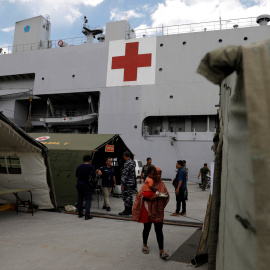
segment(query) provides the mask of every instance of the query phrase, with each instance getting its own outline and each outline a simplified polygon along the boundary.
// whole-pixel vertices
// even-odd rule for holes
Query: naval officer
[[[123,212],[119,213],[119,215],[127,215],[132,214],[133,198],[132,193],[133,195],[133,191],[135,184],[135,163],[131,158],[131,153],[127,151],[122,155],[125,161],[125,162],[121,177],[121,187],[123,194],[123,198],[125,209]]]

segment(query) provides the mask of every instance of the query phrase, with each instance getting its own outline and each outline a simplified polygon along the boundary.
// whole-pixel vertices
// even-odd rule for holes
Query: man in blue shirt
[[[112,163],[112,159],[108,157],[106,160],[106,165],[97,170],[99,175],[100,175],[102,180],[102,184],[104,196],[104,202],[103,209],[106,209],[107,211],[111,211],[111,209],[109,205],[109,198],[112,188],[116,186],[116,182],[114,169],[111,165]]]
[[[90,155],[85,155],[83,158],[84,163],[78,166],[76,170],[77,184],[76,186],[78,194],[78,200],[77,204],[78,212],[78,216],[79,218],[83,217],[83,202],[85,199],[85,220],[93,219],[91,215],[90,217],[90,212],[92,196],[93,188],[90,183],[89,180],[90,178],[95,179],[96,175],[95,169],[93,165],[91,165],[92,159]]]
[[[178,169],[176,177],[175,185],[176,203],[176,209],[175,213],[171,214],[171,216],[178,216],[180,215],[185,216],[186,214],[186,203],[184,195],[186,188],[186,180],[187,174],[185,168],[184,170],[184,166],[183,161],[179,160],[178,160],[176,164],[176,168]],[[182,204],[182,211],[180,214],[181,202]]]

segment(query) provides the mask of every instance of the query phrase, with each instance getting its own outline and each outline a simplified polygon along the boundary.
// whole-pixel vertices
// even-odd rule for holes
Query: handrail
[[[158,27],[141,29],[134,29],[137,38],[141,37],[145,37],[163,35],[169,35],[185,33],[200,32],[208,31],[223,30],[228,29],[239,28],[252,27],[259,26],[256,21],[256,17],[251,17],[247,18],[233,19],[214,21],[205,22],[186,24],[179,25],[163,26],[163,25]]]
[[[7,54],[19,52],[29,51],[34,50],[47,49],[60,47],[58,44],[59,40],[62,40],[65,45],[66,42],[67,46],[72,46],[85,44],[87,41],[87,40],[86,36],[82,36],[80,37],[70,38],[55,40],[42,41],[35,43],[24,44],[20,45],[4,47],[0,48],[2,49],[2,53],[0,54]]]

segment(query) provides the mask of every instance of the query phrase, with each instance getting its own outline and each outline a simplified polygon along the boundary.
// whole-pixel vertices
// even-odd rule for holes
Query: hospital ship
[[[133,30],[127,20],[106,23],[106,29],[89,27],[86,16],[82,25],[82,37],[54,40],[50,39],[51,28],[50,17],[39,16],[16,22],[15,27],[13,46],[0,49],[0,111],[17,125],[29,132],[41,133],[47,136],[52,133],[120,134],[126,144],[135,155],[135,159],[144,161],[150,156],[155,164],[163,169],[163,178],[172,179],[175,175],[175,165],[177,160],[186,159],[189,170],[189,181],[196,182],[198,173],[203,164],[213,162],[214,155],[211,148],[217,127],[217,110],[219,106],[219,87],[213,85],[203,77],[195,73],[200,61],[207,52],[223,46],[234,45],[243,45],[270,37],[269,15],[262,15],[253,18],[222,20],[208,22]]]

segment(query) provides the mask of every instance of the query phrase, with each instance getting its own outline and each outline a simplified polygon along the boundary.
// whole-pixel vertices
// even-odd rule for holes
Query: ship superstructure
[[[254,18],[222,21],[133,31],[127,21],[111,22],[106,24],[106,35],[103,34],[103,29],[92,29],[88,26],[86,17],[83,29],[84,37],[53,41],[49,39],[51,26],[48,18],[40,16],[16,23],[13,47],[3,48],[0,57],[0,109],[6,116],[29,132],[60,133],[85,133],[120,134],[130,149],[136,154],[135,158],[144,161],[148,156],[152,157],[154,164],[162,168],[164,178],[173,178],[175,174],[175,164],[178,159],[186,159],[189,170],[189,181],[196,181],[199,170],[205,162],[209,163],[213,161],[212,142],[216,127],[216,117],[219,99],[219,88],[210,84],[205,78],[195,73],[199,63],[206,52],[222,46],[246,44],[253,41],[270,38],[269,15],[264,15]]]

